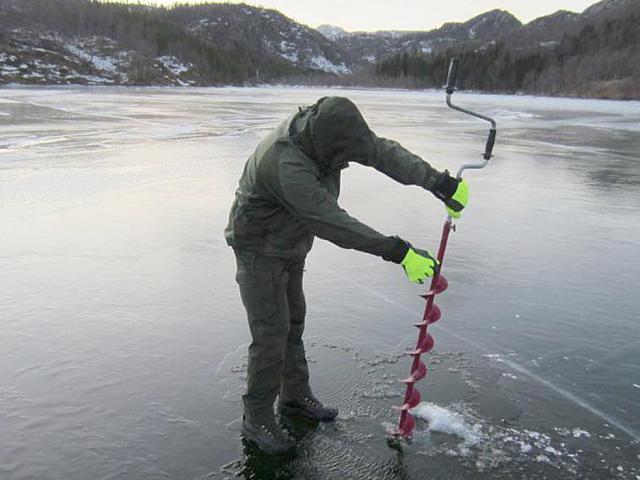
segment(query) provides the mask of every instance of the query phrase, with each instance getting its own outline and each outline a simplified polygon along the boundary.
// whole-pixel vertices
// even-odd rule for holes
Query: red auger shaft
[[[406,390],[403,405],[399,407],[400,415],[398,426],[395,435],[410,439],[415,425],[415,419],[408,411],[419,403],[421,399],[420,393],[415,386],[416,382],[425,377],[427,373],[426,367],[421,360],[421,355],[431,350],[434,344],[433,338],[427,331],[429,325],[439,320],[440,316],[440,310],[434,301],[435,296],[445,291],[448,285],[446,279],[441,275],[445,253],[449,236],[454,226],[450,217],[444,222],[437,258],[440,265],[439,272],[432,277],[430,288],[422,297],[427,299],[422,322],[415,325],[419,328],[419,332],[416,349],[408,354],[414,356],[409,377],[403,381],[406,385]]]

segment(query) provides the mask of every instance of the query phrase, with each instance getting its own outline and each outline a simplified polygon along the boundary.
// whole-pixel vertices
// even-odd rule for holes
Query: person
[[[421,283],[438,269],[437,261],[426,251],[416,248],[400,237],[384,235],[353,218],[337,204],[341,173],[350,161],[372,167],[403,184],[420,186],[444,202],[450,215],[458,219],[468,200],[468,187],[465,181],[451,177],[447,171],[440,172],[396,142],[374,135],[354,102],[342,97],[324,97],[309,107],[301,108],[271,132],[257,147],[246,163],[235,196],[225,233],[227,243],[234,249],[237,265],[236,279],[247,315],[252,338],[249,348],[246,392],[242,398],[244,408],[242,436],[266,453],[285,452],[295,444],[275,421],[274,408],[276,397],[278,414],[289,416],[301,415],[317,421],[331,421],[337,416],[338,410],[322,404],[312,393],[302,336],[305,322],[305,299],[303,291],[303,274],[306,257],[316,236],[347,249],[356,249],[402,265],[410,281]]]

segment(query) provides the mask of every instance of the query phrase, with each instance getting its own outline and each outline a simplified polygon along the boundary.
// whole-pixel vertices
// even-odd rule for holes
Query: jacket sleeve
[[[410,245],[398,237],[386,236],[355,219],[339,206],[336,200],[321,182],[315,172],[303,161],[294,156],[287,158],[281,158],[276,167],[267,170],[264,184],[273,196],[312,234],[347,249],[354,249],[379,256],[388,261],[401,263]]]
[[[372,167],[393,179],[405,185],[415,185],[431,191],[443,176],[443,173],[435,169],[429,164],[403,147],[396,141],[378,137],[374,133],[374,147],[370,155],[365,159],[360,159],[355,161],[364,165]]]

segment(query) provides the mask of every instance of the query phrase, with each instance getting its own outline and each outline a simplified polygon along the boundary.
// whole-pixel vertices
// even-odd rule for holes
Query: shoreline
[[[406,92],[404,93],[414,92],[437,93],[442,92],[442,89],[432,88],[416,88],[361,86],[333,85],[313,85],[278,83],[268,84],[252,84],[236,85],[232,84],[199,86],[195,85],[133,85],[111,84],[33,84],[11,82],[6,84],[0,84],[0,91],[12,89],[21,90],[52,89],[66,90],[83,89],[143,89],[176,90],[219,89],[234,88],[241,89],[245,88],[286,89],[329,89],[353,91]],[[556,99],[571,100],[596,100],[627,103],[632,102],[640,102],[640,98],[620,98],[551,94],[539,94],[524,92],[506,92],[500,91],[492,92],[473,90],[458,90],[457,93],[488,96],[510,96],[518,98]]]

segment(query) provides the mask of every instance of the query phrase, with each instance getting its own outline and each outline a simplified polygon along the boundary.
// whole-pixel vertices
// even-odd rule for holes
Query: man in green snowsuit
[[[234,250],[237,262],[236,278],[247,314],[252,337],[248,358],[247,389],[243,397],[244,411],[242,431],[244,437],[268,453],[282,452],[292,447],[293,442],[275,421],[273,404],[278,397],[278,410],[281,415],[302,415],[318,421],[331,421],[337,416],[337,410],[323,405],[311,392],[302,336],[304,328],[305,304],[302,283],[305,258],[317,236],[344,248],[366,252],[403,266],[410,281],[421,283],[437,269],[437,262],[428,252],[417,249],[398,237],[383,235],[348,215],[338,204],[341,172],[351,161],[372,167],[403,184],[419,186],[431,192],[444,202],[450,215],[457,218],[468,201],[467,184],[450,176],[447,171],[439,172],[394,141],[377,137],[370,129],[356,106],[345,97],[324,97],[311,107],[301,108],[268,135],[258,146],[246,163],[235,197],[225,234],[227,242]]]

